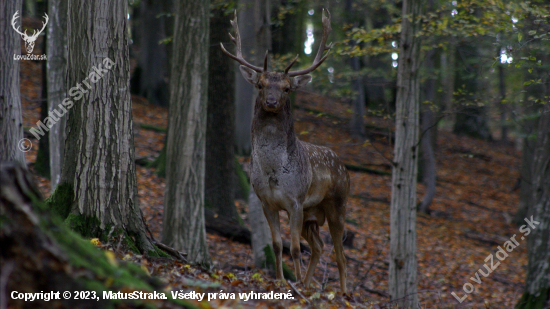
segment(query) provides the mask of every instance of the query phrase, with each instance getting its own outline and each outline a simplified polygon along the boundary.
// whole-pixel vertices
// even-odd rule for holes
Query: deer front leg
[[[297,282],[299,282],[302,280],[301,273],[301,261],[300,242],[300,238],[302,230],[303,220],[303,211],[302,206],[297,203],[296,202],[291,212],[289,213],[291,237],[291,255],[293,260]]]
[[[276,279],[285,281],[283,276],[282,265],[282,241],[280,231],[279,211],[270,208],[264,204],[263,210],[269,225],[272,236],[272,243],[275,257],[276,269]]]

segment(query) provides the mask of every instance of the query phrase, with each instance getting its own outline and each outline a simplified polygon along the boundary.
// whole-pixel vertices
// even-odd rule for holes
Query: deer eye
[[[287,93],[289,93],[290,89],[291,88],[285,88],[284,92]]]
[[[261,90],[262,89],[262,85],[260,84],[258,84],[258,89]]]

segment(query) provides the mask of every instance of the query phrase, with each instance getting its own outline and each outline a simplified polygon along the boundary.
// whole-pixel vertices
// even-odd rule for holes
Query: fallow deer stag
[[[260,91],[255,103],[251,131],[252,148],[251,163],[251,183],[262,204],[263,210],[271,230],[276,260],[276,278],[284,281],[282,269],[282,243],[280,231],[279,211],[284,210],[289,214],[291,237],[291,251],[297,280],[301,282],[300,255],[300,234],[306,239],[312,251],[305,278],[304,285],[309,288],[313,273],[322,253],[323,243],[319,235],[319,227],[327,220],[336,255],[342,293],[346,293],[346,261],[342,245],[346,208],[346,200],[350,185],[349,174],[335,153],[331,149],[300,141],[295,134],[289,94],[311,81],[311,76],[306,74],[317,68],[327,57],[333,44],[325,45],[331,29],[330,22],[330,12],[322,12],[323,34],[320,46],[313,63],[309,68],[290,72],[290,68],[297,61],[297,55],[283,72],[268,72],[267,67],[267,51],[265,56],[263,68],[252,65],[243,58],[236,13],[231,23],[235,33],[235,37],[229,34],[236,47],[236,55],[229,53],[221,43],[223,52],[241,64],[240,69],[242,76]]]

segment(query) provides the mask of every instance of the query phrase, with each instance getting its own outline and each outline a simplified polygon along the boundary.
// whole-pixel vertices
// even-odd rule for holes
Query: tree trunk
[[[249,199],[248,197],[249,203],[248,219],[250,224],[252,239],[252,247],[254,255],[254,260],[256,268],[266,268],[266,248],[272,250],[272,239],[270,229],[264,214],[263,211],[261,202],[253,190],[250,190]]]
[[[459,43],[457,49],[458,59],[463,60],[456,63],[461,67],[457,71],[455,82],[455,91],[462,92],[458,97],[459,101],[453,132],[458,135],[463,135],[488,140],[492,139],[488,124],[488,117],[487,112],[484,106],[478,105],[481,100],[481,95],[479,83],[480,68],[479,67],[479,53],[476,41],[467,43]]]
[[[238,222],[242,222],[235,206],[233,192],[235,179],[234,174],[234,117],[235,113],[234,94],[234,76],[232,60],[224,54],[218,44],[227,38],[228,26],[223,9],[215,9],[210,20],[210,52],[209,56],[207,125],[206,134],[206,150],[205,200],[206,206],[211,208],[216,213],[226,219]]]
[[[394,164],[392,174],[391,210],[390,225],[390,247],[389,288],[391,299],[396,301],[400,307],[411,308],[418,308],[417,281],[416,234],[416,196],[418,139],[419,121],[419,96],[418,73],[420,46],[420,40],[414,36],[420,28],[420,22],[417,18],[421,13],[421,1],[415,0],[403,0],[402,17],[409,16],[411,18],[403,18],[399,54],[396,109],[396,133],[394,151]]]
[[[365,111],[365,91],[363,83],[363,78],[360,72],[361,68],[360,57],[352,57],[350,60],[350,64],[354,74],[355,80],[352,81],[352,88],[355,95],[352,102],[353,108],[353,112],[350,127],[352,136],[359,138],[365,138],[365,125],[364,121]],[[346,0],[345,9],[348,23],[354,23],[354,27],[359,27],[359,23],[356,21],[358,17],[354,13],[353,0]],[[350,46],[352,47],[356,45],[355,40],[350,40]]]
[[[48,56],[47,69],[48,84],[47,89],[48,107],[49,111],[61,110],[62,102],[67,96],[66,80],[68,55],[67,44],[68,39],[65,32],[67,28],[68,1],[59,0],[48,0],[48,11],[50,18],[47,28],[47,54]],[[50,168],[51,191],[54,191],[60,179],[63,164],[64,150],[66,134],[65,130],[66,122],[66,117],[60,117],[59,121],[54,123],[49,132]]]
[[[49,140],[50,132],[48,131],[39,141],[39,147],[34,165],[34,171],[39,175],[46,178],[50,178],[50,163]],[[41,93],[40,112],[40,119],[44,119],[48,116],[49,108],[48,110],[47,93],[47,84],[48,86],[47,78],[47,61],[42,61],[41,65],[42,69],[41,73],[42,77]],[[47,41],[45,37],[43,39],[43,47],[42,49],[45,53]]]
[[[528,213],[527,220],[532,221],[537,221],[522,227],[530,228],[531,233],[528,237],[527,243],[528,249],[528,259],[527,276],[524,293],[517,305],[519,309],[530,308],[547,308],[550,298],[550,270],[548,266],[548,261],[550,261],[550,106],[547,104],[541,107],[541,116],[538,126],[537,138],[533,163],[532,186],[532,207]]]
[[[206,240],[204,217],[205,150],[208,79],[209,23],[209,1],[186,1],[180,0],[175,2],[174,48],[170,86],[169,125],[168,129],[166,161],[167,165],[162,238],[164,243],[188,254],[187,258],[191,262],[209,264],[210,260]]]
[[[425,90],[424,95],[425,101],[431,102],[428,104],[422,104],[421,121],[421,163],[418,164],[421,166],[422,180],[426,187],[426,190],[418,210],[424,213],[429,213],[429,207],[433,200],[436,190],[436,166],[432,134],[437,130],[437,126],[435,114],[433,110],[435,107],[435,100],[436,82],[434,74],[434,62],[435,52],[431,51],[427,56],[425,63],[426,70],[429,76],[425,83]]]
[[[140,23],[141,41],[139,59],[139,66],[141,70],[140,79],[140,95],[146,97],[150,104],[167,107],[168,106],[167,61],[167,55],[166,44],[160,42],[166,38],[164,23],[164,15],[159,16],[163,11],[163,5],[162,1],[154,0],[142,0],[140,5]]]
[[[508,126],[506,122],[507,116],[507,109],[506,94],[506,87],[504,69],[504,64],[498,64],[499,82],[499,100],[498,104],[500,113],[501,131],[501,141],[507,142],[508,138]],[[500,52],[499,54],[497,57],[500,57]]]
[[[61,178],[57,187],[51,198],[53,207],[64,216],[71,227],[85,236],[104,237],[114,228],[119,232],[132,236],[139,251],[144,254],[155,255],[159,254],[151,239],[147,236],[143,218],[140,211],[137,192],[132,122],[132,107],[129,90],[129,69],[127,19],[127,1],[117,0],[101,0],[95,1],[78,0],[69,3],[67,25],[67,34],[68,62],[67,87],[70,97],[62,102],[67,112],[67,133]]]
[[[519,225],[524,225],[524,219],[530,211],[528,210],[533,204],[533,176],[535,172],[533,163],[535,156],[537,130],[541,120],[540,105],[536,103],[536,99],[542,99],[546,96],[550,96],[550,88],[546,86],[550,80],[548,79],[547,74],[548,68],[541,66],[535,66],[531,74],[542,77],[542,83],[524,86],[524,104],[523,116],[520,123],[520,133],[523,137],[522,142],[522,155],[520,173],[520,189],[518,209],[514,217],[514,222]],[[534,55],[544,63],[550,62],[550,56],[538,53]]]
[[[238,12],[240,34],[242,39],[243,52],[244,58],[251,63],[256,64],[262,67],[265,51],[271,49],[270,16],[270,8],[269,1],[251,0],[241,0],[244,9]],[[241,155],[246,155],[250,154],[251,148],[250,129],[251,125],[253,104],[257,95],[257,92],[254,87],[242,78],[239,70],[235,70],[236,90],[235,96],[236,106],[235,122],[236,146],[236,152]],[[228,36],[223,40],[228,42]]]
[[[24,153],[21,149],[26,149],[30,150],[31,145],[23,140],[22,108],[21,107],[20,90],[19,61],[14,60],[14,54],[21,55],[21,38],[13,29],[10,23],[15,12],[19,10],[19,17],[22,13],[22,0],[10,0],[8,1],[0,1],[0,137],[0,160],[15,160],[25,165],[25,157]],[[20,17],[17,21],[22,30],[22,20]]]

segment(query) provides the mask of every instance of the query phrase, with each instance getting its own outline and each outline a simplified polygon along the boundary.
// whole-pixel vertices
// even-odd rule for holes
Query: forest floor
[[[311,306],[325,308],[389,308],[388,284],[391,178],[390,173],[392,120],[367,116],[367,131],[372,141],[356,140],[349,135],[350,106],[337,100],[305,91],[297,93],[294,114],[296,131],[300,139],[317,144],[331,147],[346,163],[384,172],[380,174],[350,171],[351,191],[347,206],[346,229],[354,235],[353,246],[346,248],[349,297],[345,298],[339,294],[338,272],[331,253],[332,246],[326,225],[322,229],[325,250],[314,277],[316,281],[309,291],[297,286],[299,293],[287,286],[281,286],[270,276],[254,267],[251,247],[213,234],[207,234],[207,240],[214,267],[208,271],[191,265],[149,259],[122,251],[115,252],[120,259],[130,259],[142,264],[152,275],[160,277],[166,284],[165,290],[191,291],[215,293],[262,292],[291,292],[295,300],[245,300],[219,299],[197,303],[202,308],[295,308]],[[418,214],[417,224],[418,289],[422,308],[512,308],[522,294],[527,264],[526,239],[521,239],[519,228],[510,222],[517,208],[519,191],[515,188],[519,175],[520,153],[511,145],[456,136],[444,125],[439,131],[436,151],[437,177],[437,190],[430,215]],[[142,127],[144,125],[167,128],[167,109],[149,105],[144,98],[132,96],[136,157],[153,160],[163,148],[164,133]],[[148,225],[158,241],[161,234],[165,180],[155,175],[155,170],[137,165],[138,192],[141,206]],[[34,127],[40,116],[41,62],[21,61],[21,84],[24,127]],[[516,233],[519,246],[486,277],[479,275],[480,283],[475,282],[477,269],[487,272],[483,266],[488,255],[493,253]],[[36,179],[45,197],[50,195],[50,180],[37,175]],[[32,170],[39,143],[32,138],[33,148],[26,156]],[[237,199],[236,204],[243,219],[247,223],[247,204]],[[288,219],[283,215],[283,238],[289,240]],[[476,288],[472,294],[464,294],[463,285],[469,282]],[[418,184],[418,202],[422,198],[425,188]],[[284,256],[285,262],[291,266],[291,256]],[[245,168],[249,158],[240,158]],[[452,294],[460,298],[467,296],[461,304]],[[303,256],[305,266],[309,256]]]

